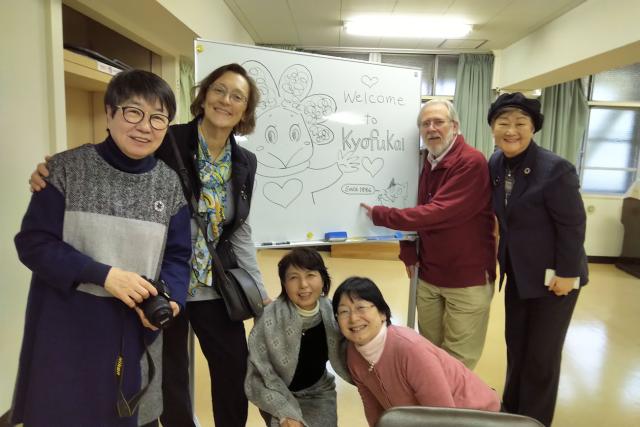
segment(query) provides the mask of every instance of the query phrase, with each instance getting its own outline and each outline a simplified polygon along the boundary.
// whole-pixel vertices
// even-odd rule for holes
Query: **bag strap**
[[[193,213],[193,217],[196,222],[198,227],[202,232],[214,266],[214,271],[221,283],[226,285],[228,279],[224,271],[224,267],[212,243],[206,238],[207,234],[206,227],[203,217],[198,212],[198,204],[195,198],[195,194],[192,189],[188,171],[185,166],[173,134],[170,128],[169,128],[167,133],[178,164],[178,174],[185,193],[189,195],[188,200]],[[216,281],[214,281],[214,287],[218,288]]]

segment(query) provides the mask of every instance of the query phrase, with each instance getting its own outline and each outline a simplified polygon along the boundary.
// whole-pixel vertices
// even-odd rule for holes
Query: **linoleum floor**
[[[590,264],[590,283],[581,293],[565,343],[560,387],[554,422],[554,427],[640,427],[640,311],[638,307],[640,299],[640,280],[619,270],[611,264]],[[347,277],[357,275],[370,277],[380,287],[392,310],[394,324],[406,325],[408,304],[409,284],[403,264],[398,261],[364,260],[333,258],[323,252],[332,280],[332,290]],[[504,326],[503,292],[497,293],[497,287],[491,310],[490,324],[483,355],[475,370],[484,381],[501,393],[505,374],[506,360],[503,334]],[[206,362],[196,343],[195,384],[195,409],[200,425],[206,427],[214,425],[210,397],[210,384]],[[354,387],[338,378],[338,418],[340,427],[367,427],[359,395]],[[281,292],[277,272],[277,263],[285,250],[259,250],[258,259],[267,289],[273,299]],[[265,426],[256,408],[250,403],[248,427]],[[252,322],[246,321],[245,327],[249,333]]]

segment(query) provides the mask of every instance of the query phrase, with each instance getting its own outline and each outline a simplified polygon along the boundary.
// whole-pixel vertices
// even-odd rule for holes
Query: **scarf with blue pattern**
[[[206,238],[215,248],[222,233],[225,218],[224,211],[227,201],[226,184],[231,176],[231,144],[227,141],[222,155],[218,160],[212,159],[203,134],[200,121],[198,128],[198,139],[197,162],[198,172],[202,185],[197,214],[202,216],[205,221],[207,234]],[[189,290],[189,294],[193,296],[197,287],[212,286],[213,268],[210,254],[202,231],[198,229],[191,259],[191,270]]]

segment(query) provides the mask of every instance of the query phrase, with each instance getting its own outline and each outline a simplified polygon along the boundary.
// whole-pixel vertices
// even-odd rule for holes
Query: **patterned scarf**
[[[202,188],[198,204],[198,214],[204,217],[207,233],[206,239],[215,247],[222,233],[225,218],[224,211],[227,201],[226,184],[231,176],[231,144],[227,142],[220,160],[211,159],[200,123],[198,129],[198,137],[199,141],[197,155],[198,174],[202,184]],[[189,293],[192,297],[198,287],[211,286],[213,273],[212,263],[208,248],[202,231],[198,229],[191,260],[191,269]]]

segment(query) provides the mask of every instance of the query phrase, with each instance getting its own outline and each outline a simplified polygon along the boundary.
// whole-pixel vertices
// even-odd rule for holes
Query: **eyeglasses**
[[[148,113],[137,107],[131,106],[115,106],[122,110],[123,117],[126,122],[133,124],[137,124],[141,122],[145,117]],[[156,130],[165,130],[168,126],[170,121],[169,117],[163,114],[158,113],[149,114],[149,122],[152,128]]]
[[[225,86],[217,84],[212,84],[209,89],[216,97],[221,98],[226,98],[228,95],[231,102],[237,105],[243,104],[247,102],[248,98],[243,94],[238,91],[229,91]]]
[[[424,121],[420,124],[422,128],[428,128],[432,126],[436,129],[440,129],[442,127],[447,123],[451,121],[449,120],[444,120],[439,119],[435,120],[428,120]]]
[[[356,304],[353,312],[360,316],[364,315],[372,308],[376,306],[373,304],[367,304],[369,305],[361,304]],[[345,319],[349,318],[351,316],[352,312],[350,309],[344,308],[338,308],[336,315],[338,318]]]

